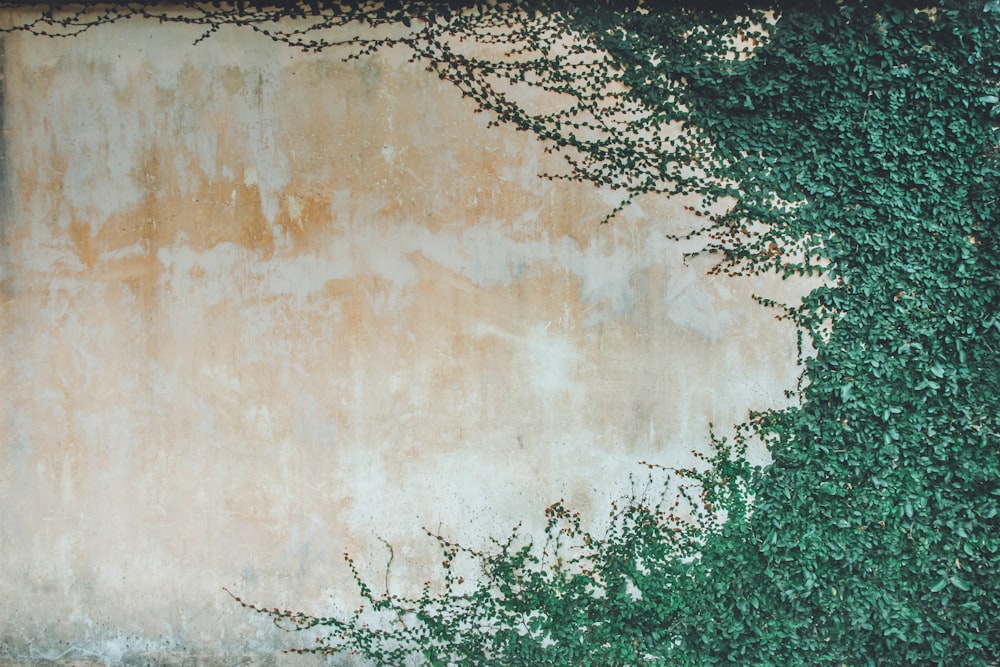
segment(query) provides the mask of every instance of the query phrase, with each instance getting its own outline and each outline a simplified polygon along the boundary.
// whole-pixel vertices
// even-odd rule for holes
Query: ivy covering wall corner
[[[319,50],[347,43],[356,58],[381,48],[403,48],[502,122],[533,132],[566,158],[566,172],[553,175],[625,190],[626,203],[650,193],[698,195],[707,226],[696,232],[723,272],[821,273],[827,280],[788,312],[812,344],[796,408],[755,414],[729,439],[719,439],[704,469],[674,472],[687,482],[682,499],[642,494],[616,508],[608,534],[588,535],[571,507],[551,506],[545,544],[519,539],[476,548],[438,539],[446,563],[469,558],[482,568],[479,581],[464,581],[449,567],[444,585],[411,599],[379,591],[357,578],[368,607],[342,619],[242,604],[319,640],[301,651],[352,652],[388,666],[416,658],[430,665],[994,665],[1000,663],[1000,211],[1000,3],[995,0],[853,1],[510,3],[383,2],[303,3],[55,6],[11,30],[70,35],[102,23],[142,17],[204,25],[206,38],[224,25],[245,26],[298,49]],[[537,86],[567,100],[559,111],[536,114],[505,93],[513,86]],[[765,439],[774,464],[756,470],[742,456],[748,436]],[[507,55],[489,60],[462,44],[510,44]],[[366,24],[375,36],[343,38],[355,24]]]

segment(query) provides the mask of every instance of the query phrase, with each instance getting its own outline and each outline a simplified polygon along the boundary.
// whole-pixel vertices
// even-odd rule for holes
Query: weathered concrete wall
[[[493,127],[451,88],[394,53],[344,64],[337,54],[301,55],[247,32],[227,31],[196,47],[191,29],[152,23],[126,23],[63,41],[6,35],[2,152],[3,190],[0,378],[4,412],[0,428],[0,660],[194,661],[250,655],[265,663],[288,638],[238,608],[222,586],[262,603],[321,610],[354,603],[342,552],[351,551],[374,580],[382,581],[387,555],[379,537],[394,544],[393,587],[412,586],[435,575],[432,545],[419,531],[424,524],[471,543],[505,533],[520,520],[537,529],[545,505],[558,498],[599,517],[642,459],[688,463],[690,448],[705,445],[709,421],[725,427],[741,420],[747,409],[779,405],[796,374],[793,331],[749,300],[753,292],[784,299],[792,287],[779,281],[708,278],[705,262],[682,263],[683,248],[663,235],[692,226],[678,201],[644,201],[607,226],[597,224],[616,200],[591,186],[545,181],[536,175],[558,165],[531,136]]]

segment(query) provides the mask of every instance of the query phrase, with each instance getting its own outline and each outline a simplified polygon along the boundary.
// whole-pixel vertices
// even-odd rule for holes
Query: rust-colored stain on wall
[[[86,658],[111,664],[142,655],[268,655],[287,638],[234,605],[222,586],[261,603],[321,610],[349,607],[356,599],[340,554],[350,550],[373,581],[384,581],[387,556],[381,538],[395,545],[390,584],[404,591],[436,576],[432,544],[419,529],[426,525],[474,545],[507,533],[519,521],[537,531],[545,505],[561,497],[598,521],[642,459],[681,464],[706,443],[709,421],[719,428],[741,421],[747,410],[780,405],[796,377],[794,330],[752,302],[751,293],[791,300],[805,287],[766,278],[740,280],[706,276],[707,261],[682,259],[691,248],[665,236],[694,226],[679,201],[644,199],[607,225],[597,224],[618,200],[596,187],[538,178],[560,164],[529,135],[488,125],[455,90],[392,52],[345,64],[338,54],[304,55],[272,44],[248,31],[225,30],[199,46],[185,27],[136,22],[104,27],[67,41],[5,36],[0,173],[3,177],[0,372],[5,412],[0,427],[0,640],[3,659]]]

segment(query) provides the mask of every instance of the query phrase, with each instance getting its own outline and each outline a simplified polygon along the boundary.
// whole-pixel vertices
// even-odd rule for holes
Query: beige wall
[[[691,447],[704,447],[710,420],[724,432],[750,409],[778,405],[796,377],[793,330],[750,301],[751,293],[791,299],[792,287],[778,280],[709,278],[703,260],[684,265],[681,246],[664,235],[693,226],[678,201],[643,200],[609,225],[597,224],[617,199],[593,187],[537,178],[559,164],[528,134],[493,127],[450,87],[394,53],[344,64],[337,54],[302,55],[247,32],[225,30],[200,46],[185,27],[136,22],[101,28],[69,41],[5,35],[4,184],[0,298],[0,503],[0,662],[58,657],[107,663],[243,655],[265,660],[289,639],[234,605],[223,586],[258,602],[320,611],[354,603],[343,551],[354,553],[366,574],[381,582],[387,557],[381,538],[395,546],[390,582],[399,591],[435,576],[435,558],[421,525],[477,545],[521,521],[535,531],[549,502],[562,498],[591,516],[601,516],[642,460],[689,464]]]

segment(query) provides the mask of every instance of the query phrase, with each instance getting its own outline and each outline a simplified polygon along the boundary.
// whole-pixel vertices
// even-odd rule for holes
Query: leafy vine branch
[[[498,123],[510,123],[539,137],[566,160],[567,171],[549,176],[591,182],[624,191],[626,200],[607,216],[609,220],[636,196],[649,193],[717,193],[726,189],[711,183],[713,153],[702,130],[689,122],[691,63],[677,58],[679,45],[691,42],[691,34],[701,31],[709,9],[680,12],[670,23],[658,22],[662,33],[653,41],[646,40],[637,52],[627,29],[607,22],[618,11],[646,14],[649,3],[592,3],[585,9],[563,2],[370,2],[215,3],[190,1],[160,5],[156,3],[57,3],[39,6],[33,12],[15,12],[13,23],[2,29],[49,37],[71,37],[102,25],[130,19],[189,24],[205,29],[195,42],[205,40],[224,27],[244,27],[288,46],[310,52],[346,48],[347,58],[360,58],[388,48],[402,47],[434,74],[450,82]],[[756,11],[724,21],[700,50],[703,57],[726,62],[746,57],[763,36],[770,13]],[[533,109],[522,101],[525,88],[548,94],[546,109]],[[21,3],[0,2],[0,7],[21,8]]]
[[[720,253],[720,272],[824,273],[826,282],[782,314],[793,319],[813,343],[796,407],[750,415],[730,444],[718,438],[706,469],[680,472],[693,489],[676,507],[661,495],[638,493],[615,509],[608,534],[586,534],[573,511],[558,504],[549,509],[548,541],[536,548],[516,536],[478,550],[437,538],[445,563],[470,558],[484,574],[477,582],[447,575],[445,589],[407,598],[376,591],[355,576],[367,608],[337,619],[244,605],[318,634],[314,652],[356,652],[384,665],[420,658],[427,664],[932,665],[996,665],[1000,660],[1000,269],[1000,3],[995,0],[841,0],[778,0],[742,3],[606,2],[575,4],[540,0],[508,3],[369,2],[300,4],[44,5],[30,10],[2,1],[11,18],[5,28],[46,36],[72,34],[126,18],[189,23],[204,28],[203,39],[226,26],[244,27],[305,51],[341,49],[356,59],[386,48],[402,48],[501,122],[535,134],[566,160],[566,171],[553,175],[621,189],[626,199],[653,193],[694,195],[707,251]],[[748,465],[742,451],[749,436],[766,441],[774,463],[761,471]],[[524,90],[540,91],[556,104],[533,105]]]

